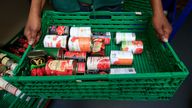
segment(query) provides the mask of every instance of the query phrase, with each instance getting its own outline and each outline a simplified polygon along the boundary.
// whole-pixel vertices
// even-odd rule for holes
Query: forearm
[[[31,15],[35,16],[39,16],[40,17],[42,9],[43,9],[44,5],[46,0],[31,0],[30,14]]]
[[[153,12],[153,15],[158,16],[163,14],[163,9],[161,0],[151,0],[151,4]]]

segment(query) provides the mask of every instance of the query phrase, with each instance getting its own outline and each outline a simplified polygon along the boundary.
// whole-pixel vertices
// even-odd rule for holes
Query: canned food
[[[141,54],[143,51],[143,42],[141,41],[127,41],[129,42],[123,41],[122,44],[121,48],[123,52],[124,51],[129,51],[135,54]]]
[[[53,35],[46,35],[43,41],[44,45],[44,47],[53,48],[66,48],[67,40],[67,36],[63,36]]]
[[[1,53],[0,54],[0,60],[2,60],[6,55],[7,57],[7,54]]]
[[[70,32],[70,36],[73,37],[91,37],[92,33],[91,32],[91,27],[71,27]]]
[[[67,26],[53,26],[55,25],[51,26],[48,28],[48,34],[61,35],[68,35],[69,33],[69,27]]]
[[[28,55],[27,55],[30,60],[30,64],[33,65],[39,66],[45,63],[46,63],[46,59],[47,53],[43,50],[34,50],[30,52],[29,51]]]
[[[14,70],[17,66],[18,64],[17,63],[13,63],[10,68],[12,70]]]
[[[78,75],[82,75],[85,74],[85,62],[78,62],[77,65],[78,70],[76,74]]]
[[[98,39],[99,38],[104,39],[104,42],[106,45],[110,44],[111,38],[111,33],[109,32],[93,32],[93,39]]]
[[[91,52],[91,38],[89,37],[70,37],[68,43],[69,51],[76,51],[87,52]]]
[[[57,53],[57,59],[64,59],[64,55],[65,51],[64,49],[60,48]]]
[[[67,59],[71,59],[76,60],[80,62],[81,61],[85,61],[86,59],[86,52],[72,52],[69,51],[65,52],[64,58]]]
[[[105,53],[105,48],[104,39],[100,38],[96,39],[93,39],[93,43],[92,52],[91,54],[93,55],[97,55],[104,56],[105,55],[104,51]]]
[[[7,67],[11,67],[11,65],[15,62],[12,60],[8,60],[6,64]]]
[[[6,63],[11,59],[7,57],[3,57],[1,61],[2,64],[4,65],[8,64]]]
[[[131,52],[125,51],[111,51],[110,60],[111,60],[111,64],[114,65],[132,65],[133,61],[133,54]]]
[[[96,73],[100,71],[101,70],[106,71],[110,70],[110,61],[109,57],[88,57],[87,61],[87,65],[88,73],[92,73],[96,72]]]
[[[72,75],[76,73],[77,69],[77,63],[73,60],[51,60],[47,62],[45,69],[46,75]]]
[[[116,44],[119,44],[123,41],[135,41],[136,40],[136,36],[135,33],[125,33],[117,32],[116,35]]]

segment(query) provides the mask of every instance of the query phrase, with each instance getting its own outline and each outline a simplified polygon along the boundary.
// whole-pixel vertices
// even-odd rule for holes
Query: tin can
[[[109,57],[88,57],[87,61],[87,65],[88,73],[95,73],[93,72],[97,73],[102,70],[105,71],[111,70],[110,69],[110,61]]]
[[[6,55],[7,57],[7,54],[1,53],[0,54],[0,60],[2,60]]]
[[[52,25],[54,26],[50,26],[48,29],[48,34],[61,35],[68,35],[69,33],[69,27],[67,26],[58,26]]]
[[[134,33],[125,33],[117,32],[116,35],[116,44],[119,44],[123,41],[135,41],[136,39],[136,34]]]
[[[71,27],[70,30],[70,36],[73,37],[91,37],[92,33],[91,32],[91,27]]]
[[[28,55],[27,55],[30,60],[30,64],[33,65],[39,66],[47,62],[46,61],[47,52],[46,52],[43,50],[34,50],[30,52],[29,51]]]
[[[13,63],[10,68],[12,70],[13,70],[19,65],[17,63]]]
[[[78,67],[77,72],[76,74],[79,75],[84,75],[85,73],[85,65],[86,67],[85,62],[78,62],[77,65],[77,69]]]
[[[65,51],[64,59],[71,59],[76,60],[80,62],[82,62],[86,60],[86,52],[73,52],[67,51],[66,53]]]
[[[91,52],[91,38],[89,37],[70,37],[68,43],[69,51],[76,51],[87,52]]]
[[[110,60],[111,60],[111,64],[114,65],[132,65],[133,61],[133,54],[131,52],[125,51],[111,51]]]
[[[92,52],[91,54],[93,55],[97,55],[104,56],[105,55],[104,51],[105,53],[105,46],[104,39],[100,38],[96,38],[98,39],[93,39],[93,43]]]
[[[44,47],[51,48],[66,48],[67,40],[67,36],[63,36],[53,35],[46,35],[43,41],[44,45]]]
[[[141,41],[127,41],[129,42],[123,41],[121,47],[122,51],[129,51],[135,54],[141,54],[143,51],[143,42]]]
[[[98,39],[99,38],[104,39],[104,41],[105,45],[106,45],[110,44],[111,38],[111,33],[109,32],[93,32],[93,39]]]
[[[7,67],[12,67],[10,66],[15,63],[14,62],[13,60],[8,60],[6,64]]]
[[[46,75],[72,75],[76,73],[77,69],[77,63],[73,60],[51,60],[47,62],[45,69]]]
[[[6,63],[11,59],[7,57],[3,57],[1,61],[2,64],[4,65],[8,64]]]
[[[60,48],[57,53],[57,59],[62,60],[60,59],[64,59],[64,55],[65,51],[64,49]]]

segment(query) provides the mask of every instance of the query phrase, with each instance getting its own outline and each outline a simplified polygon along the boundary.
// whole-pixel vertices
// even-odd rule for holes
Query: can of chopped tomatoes
[[[85,73],[85,66],[86,68],[85,62],[78,62],[77,65],[77,69],[78,67],[76,74],[79,75],[84,75]]]
[[[129,51],[135,54],[141,54],[143,51],[143,42],[141,41],[127,41],[129,42],[123,41],[121,47],[122,51]]]
[[[97,38],[94,39],[93,37],[92,42],[93,44],[92,49],[92,53],[90,54],[94,55],[98,55],[103,56],[105,55],[105,45],[104,41],[106,41],[102,38],[99,38],[95,39]]]
[[[105,45],[106,45],[110,44],[111,38],[111,33],[109,32],[93,32],[93,37],[91,38],[96,39],[100,38],[104,39],[104,41]]]
[[[70,36],[73,37],[91,37],[92,33],[91,32],[91,27],[71,27],[70,30]]]
[[[69,51],[73,51],[84,52],[91,52],[91,38],[89,37],[70,37],[68,43],[68,45]]]
[[[55,76],[62,75],[71,75],[76,74],[77,70],[77,63],[73,60],[51,60],[47,62],[45,69],[46,75],[57,75]]]
[[[111,51],[110,60],[111,60],[111,64],[114,65],[132,65],[133,61],[133,54],[131,52],[125,51]]]
[[[50,26],[48,29],[48,34],[61,35],[68,35],[69,33],[69,27],[67,26],[58,26],[52,25],[54,26]]]
[[[106,72],[110,70],[110,61],[109,57],[88,57],[87,62],[87,67],[88,73],[98,73],[100,71],[105,71]]]
[[[136,39],[136,34],[134,33],[127,33],[117,32],[116,35],[116,44],[119,44],[123,41],[135,41]]]
[[[65,59],[71,59],[76,60],[80,62],[86,61],[86,52],[81,52],[71,51],[67,51],[66,53],[65,51],[64,58]]]
[[[44,47],[51,48],[66,48],[67,40],[67,36],[63,36],[53,35],[46,35],[43,41],[44,45]]]

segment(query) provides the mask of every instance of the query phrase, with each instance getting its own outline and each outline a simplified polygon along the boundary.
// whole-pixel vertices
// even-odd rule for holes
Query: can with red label
[[[141,41],[126,41],[128,42],[124,41],[123,40],[121,47],[122,51],[129,51],[135,54],[141,54],[143,51],[143,42]]]
[[[76,51],[72,52],[74,51],[70,52],[72,51],[67,51],[66,53],[65,51],[64,58],[65,59],[71,59],[76,60],[80,62],[86,61],[86,52],[74,52]]]
[[[105,71],[105,72],[110,70],[110,61],[109,57],[88,57],[87,62],[87,67],[88,73],[97,73],[102,70]]]
[[[77,65],[77,69],[78,67],[76,74],[77,75],[84,75],[85,73],[85,69],[86,65],[85,67],[85,62],[78,62]]]
[[[93,45],[92,48],[92,53],[90,54],[94,55],[98,55],[103,56],[105,55],[105,45],[104,41],[106,41],[102,38],[97,38],[96,40],[96,38],[92,40]]]
[[[91,38],[89,37],[70,37],[68,43],[69,51],[73,51],[84,52],[91,52]]]
[[[72,75],[76,73],[77,71],[77,63],[73,60],[51,60],[47,62],[45,69],[46,75]]]
[[[132,65],[133,61],[133,56],[132,52],[124,51],[111,51],[110,60],[111,60],[111,64],[114,65]]]
[[[111,38],[111,33],[109,32],[93,32],[93,39],[97,39],[100,38],[104,39],[104,43],[107,45],[110,44]]]
[[[66,48],[67,41],[67,37],[65,34],[65,36],[51,35],[46,35],[43,41],[44,45],[44,47],[51,48]]]
[[[54,26],[50,26],[48,29],[48,34],[61,35],[68,35],[69,33],[69,27],[67,26],[58,26],[52,25]]]

